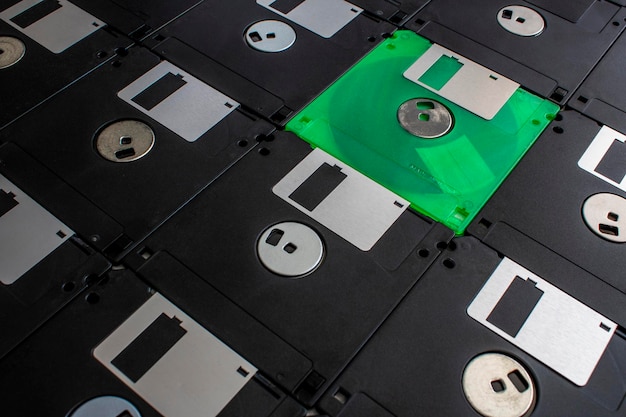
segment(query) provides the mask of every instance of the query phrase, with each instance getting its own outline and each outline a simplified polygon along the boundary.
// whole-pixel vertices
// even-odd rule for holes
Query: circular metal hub
[[[452,113],[444,106],[440,103],[430,99],[419,98],[406,101],[398,108],[397,117],[400,124],[404,129],[413,135],[421,138],[432,139],[440,137],[446,134],[452,129],[454,121]]]
[[[101,417],[118,416],[141,417],[141,415],[137,409],[128,401],[122,398],[113,396],[104,396],[94,398],[82,404],[67,416],[70,417]]]
[[[295,43],[296,37],[296,33],[292,27],[285,22],[274,20],[266,20],[255,23],[248,28],[245,34],[245,38],[249,46],[259,51],[272,53],[284,51],[289,48]]]
[[[531,37],[540,35],[545,28],[545,22],[542,16],[536,11],[528,7],[512,5],[503,8],[498,12],[497,19],[499,24],[506,30],[516,35],[524,37]]]
[[[101,156],[110,161],[117,162],[129,162],[137,160],[146,155],[153,147],[155,140],[154,133],[150,127],[142,122],[134,120],[122,120],[109,125],[100,132],[96,139],[96,149]]]
[[[583,218],[588,227],[596,234],[602,238],[617,243],[622,243],[626,242],[626,199],[620,196],[609,193],[600,193],[590,196],[584,203],[582,209]]]
[[[0,70],[11,66],[15,64],[21,60],[25,54],[26,48],[23,42],[17,38],[4,36],[0,36]]]
[[[481,415],[487,417],[529,417],[533,410],[536,402],[536,390],[535,385],[530,375],[520,363],[508,356],[498,353],[485,353],[471,360],[465,369],[462,379],[463,390],[471,406]]]
[[[308,226],[294,222],[283,222],[270,227],[263,232],[257,243],[257,252],[260,260],[265,267],[272,272],[279,275],[292,278],[300,277],[311,273],[321,264],[324,254],[324,245],[317,232]]]

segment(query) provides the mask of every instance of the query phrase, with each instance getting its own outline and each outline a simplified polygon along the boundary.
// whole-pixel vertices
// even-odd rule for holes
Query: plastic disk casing
[[[558,106],[519,87],[512,94],[491,120],[486,120],[435,93],[443,88],[454,76],[437,76],[437,85],[428,89],[405,77],[404,73],[424,54],[435,45],[411,31],[397,31],[357,64],[288,123],[287,128],[315,146],[321,148],[409,201],[414,209],[450,227],[458,234],[462,234],[472,219],[536,139],[558,112]],[[426,139],[413,135],[403,128],[398,120],[398,109],[404,103],[417,97],[433,100],[445,106],[453,115],[454,124],[446,134],[435,139]],[[485,97],[476,96],[476,102],[485,101]]]

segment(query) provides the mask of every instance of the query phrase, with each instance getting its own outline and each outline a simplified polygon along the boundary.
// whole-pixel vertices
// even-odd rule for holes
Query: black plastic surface
[[[123,33],[136,39],[140,39],[150,33],[173,20],[203,0],[179,0],[175,1],[161,0],[132,0],[128,1],[114,0],[73,0],[73,3],[87,11]]]
[[[146,45],[155,46],[152,50],[208,83],[217,75],[213,72],[204,76],[203,71],[204,66],[224,66],[239,76],[228,75],[229,83],[219,83],[224,92],[247,107],[282,126],[297,111],[307,104],[381,41],[383,34],[393,32],[396,26],[377,20],[363,14],[356,18],[331,38],[326,39],[251,1],[236,0],[227,2],[206,1],[199,5],[146,40]],[[256,50],[249,46],[244,37],[247,27],[261,20],[276,20],[288,23],[296,33],[296,42],[284,52],[270,53]],[[242,87],[250,83],[254,84],[252,90]],[[185,46],[179,43],[185,44],[191,51],[184,53]]]
[[[623,62],[626,51],[626,36],[621,36],[619,38],[572,97],[568,105],[588,116],[621,132],[626,132],[626,76],[622,70]]]
[[[507,353],[526,366],[537,385],[537,405],[530,417],[601,417],[626,415],[626,246],[600,238],[582,221],[582,204],[591,195],[605,191],[626,197],[626,193],[580,168],[577,163],[603,124],[626,134],[626,82],[623,68],[626,54],[626,0],[348,0],[365,11],[331,38],[324,38],[251,0],[68,0],[106,24],[62,53],[54,54],[5,21],[0,21],[0,36],[16,37],[26,45],[26,54],[17,64],[0,70],[0,173],[77,233],[11,285],[0,284],[0,383],[3,416],[67,416],[81,404],[99,395],[118,395],[134,403],[144,417],[161,415],[93,357],[93,350],[156,291],[260,370],[217,417],[479,417],[466,400],[461,385],[462,370],[473,357],[484,352]],[[364,252],[273,193],[272,188],[312,150],[310,146],[282,129],[292,116],[327,88],[398,27],[411,30],[516,82],[529,91],[567,107],[537,141],[467,229],[468,236],[453,239],[452,231],[412,211],[405,211],[374,247]],[[503,257],[509,258],[619,325],[587,385],[581,388],[468,316],[466,309]],[[228,117],[196,141],[190,143],[120,98],[117,93],[165,59],[241,104]],[[262,263],[255,249],[263,232],[286,220],[303,223],[318,232],[326,249],[321,265],[308,275],[291,279],[272,273]],[[162,316],[112,361],[115,368],[137,382],[185,335],[174,319]],[[141,160],[125,163],[108,162],[96,151],[95,138],[110,123],[126,119],[144,121],[157,135],[153,150]],[[518,333],[544,294],[531,281],[515,280],[486,319],[510,336]],[[270,19],[287,23],[296,33],[295,45],[279,53],[260,52],[247,45],[245,34],[251,24]],[[310,211],[345,182],[345,174],[326,164],[288,197]],[[497,11],[515,4],[539,11],[547,24],[541,35],[524,38],[506,31],[497,23]],[[130,100],[145,110],[153,109],[187,84],[172,72]],[[617,139],[595,170],[619,183],[626,173],[626,145]],[[58,0],[33,1],[35,5],[12,21],[24,28],[62,6]],[[0,188],[0,217],[20,203]],[[288,12],[303,0],[278,0],[270,5]],[[277,245],[284,237],[278,231],[265,241]],[[1,12],[21,0],[0,0]],[[337,98],[347,103],[364,98],[356,95]]]
[[[9,415],[44,415],[65,416],[85,401],[103,395],[119,396],[131,402],[144,417],[161,415],[151,407],[93,357],[93,349],[121,324],[151,296],[152,292],[149,287],[128,270],[112,271],[105,280],[90,289],[84,297],[77,298],[15,350],[0,361],[0,386],[10,387],[13,394],[3,399],[3,411]],[[223,410],[217,417],[251,416],[256,417],[303,417],[304,409],[262,379],[253,378]]]
[[[9,123],[38,104],[69,85],[76,80],[114,56],[117,48],[127,47],[132,43],[130,39],[116,33],[109,28],[102,28],[61,53],[55,54],[27,36],[23,34],[7,23],[0,20],[0,36],[7,36],[16,38],[24,43],[26,50],[22,59],[15,64],[6,68],[0,69],[0,85],[2,85],[2,100],[0,100],[0,127]],[[4,10],[17,2],[2,0],[0,4],[0,11]]]
[[[0,358],[4,355],[66,304],[79,295],[111,267],[109,262],[79,238],[72,237],[10,285],[0,284],[0,328],[3,332],[0,341]],[[53,214],[65,221],[62,216],[73,217],[72,212],[84,210],[93,210],[97,213],[97,208],[76,193],[68,186],[36,162],[13,144],[0,145],[0,173]],[[94,220],[114,233],[117,225],[103,215]],[[0,236],[0,239],[11,241],[16,236]],[[78,223],[68,223],[69,227],[74,228]]]
[[[368,13],[377,18],[382,18],[396,25],[401,25],[409,19],[419,10],[432,0],[405,0],[401,1],[393,0],[353,0],[351,3],[364,9],[365,12]]]
[[[484,0],[460,3],[453,0],[437,0],[430,3],[405,25],[423,36],[519,83],[534,92],[562,104],[568,99],[622,32],[625,26],[626,10],[606,1],[581,0],[576,2],[558,1],[511,2],[506,0]],[[545,20],[545,30],[538,36],[524,37],[511,33],[501,27],[497,20],[498,11],[513,4],[528,7],[539,12]],[[463,37],[474,41],[487,49],[468,47]],[[528,70],[536,72],[535,76],[529,77]]]
[[[406,211],[369,252],[362,251],[273,194],[272,187],[311,151],[310,146],[291,134],[278,133],[273,141],[262,143],[260,150],[250,153],[144,242],[144,251],[157,254],[166,251],[208,283],[212,285],[295,349],[303,353],[313,363],[313,372],[300,373],[299,386],[289,385],[274,375],[290,372],[284,363],[275,363],[265,369],[260,361],[255,363],[306,404],[313,404],[321,392],[347,363],[413,285],[439,252],[437,243],[449,241],[453,234],[449,229]],[[269,271],[259,261],[256,250],[257,241],[264,230],[284,220],[307,224],[319,233],[326,246],[326,255],[319,268],[307,276],[296,279],[285,278]],[[143,259],[141,252],[125,260],[142,271],[156,261]],[[177,281],[183,298],[193,296],[186,278]],[[276,349],[271,353],[275,357],[284,356],[282,350]]]
[[[622,371],[626,363],[619,349],[615,351],[609,350],[602,358],[598,369],[610,368],[609,372],[591,381],[584,389],[578,387],[495,334],[467,314],[466,309],[502,259],[494,252],[470,236],[454,240],[411,291],[402,303],[322,399],[319,406],[330,416],[358,415],[349,413],[353,399],[366,395],[396,416],[430,415],[435,416],[480,416],[467,401],[462,388],[463,371],[470,360],[483,353],[492,352],[504,353],[516,359],[528,369],[536,384],[538,391],[537,404],[532,417],[555,417],[614,416],[623,415],[624,408],[612,408],[620,403],[626,393]],[[362,417],[377,417],[384,414],[372,411],[358,414]],[[617,335],[613,337],[616,346],[623,345],[624,339]]]
[[[477,216],[468,229],[468,233],[477,236],[498,250],[506,254],[508,249],[490,240],[490,231],[501,223],[513,228],[606,282],[622,292],[626,293],[626,279],[622,271],[626,268],[626,259],[623,255],[623,244],[608,241],[595,234],[585,223],[582,213],[582,207],[587,198],[598,193],[610,193],[626,197],[626,193],[579,167],[578,162],[601,128],[596,122],[574,111],[564,111],[542,135]]]
[[[123,236],[110,236],[110,229],[97,227],[95,223],[101,212],[75,212],[74,216],[91,219],[87,224],[73,226],[78,234],[102,248],[111,259],[119,259],[121,255],[163,222],[243,155],[256,146],[257,139],[272,132],[275,127],[264,121],[256,120],[238,108],[194,142],[188,142],[119,98],[117,93],[159,63],[159,59],[145,49],[131,48],[126,56],[106,64],[44,104],[34,113],[25,117],[0,132],[0,142],[14,142],[52,171],[123,227]],[[141,159],[131,162],[115,163],[103,158],[95,149],[95,140],[100,131],[111,123],[121,120],[142,120],[154,131],[155,143],[151,151]]]
[[[110,265],[104,257],[83,246],[70,240],[65,243],[25,274],[13,284],[6,286],[0,284],[0,326],[2,333],[0,340],[0,357],[5,355],[31,333],[44,323],[66,304],[81,294],[108,269]]]

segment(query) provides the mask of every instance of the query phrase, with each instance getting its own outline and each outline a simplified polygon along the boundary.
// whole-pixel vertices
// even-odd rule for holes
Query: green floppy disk
[[[462,234],[469,223],[557,113],[558,106],[523,89],[517,83],[409,31],[397,31],[371,52],[290,121],[286,128],[313,145],[326,151],[410,202],[414,209],[450,227],[458,234]]]

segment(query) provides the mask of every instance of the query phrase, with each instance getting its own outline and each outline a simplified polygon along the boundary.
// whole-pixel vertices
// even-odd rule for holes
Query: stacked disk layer
[[[230,1],[0,0],[0,385],[3,389],[3,413],[9,416],[120,417],[407,417],[424,416],[523,417],[624,416],[626,409],[626,282],[623,275],[626,219],[626,102],[623,95],[626,0],[547,0],[454,2],[450,0],[236,0]]]

